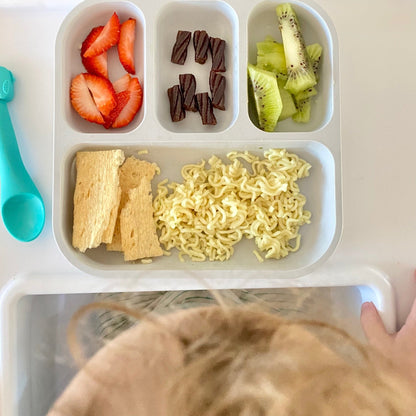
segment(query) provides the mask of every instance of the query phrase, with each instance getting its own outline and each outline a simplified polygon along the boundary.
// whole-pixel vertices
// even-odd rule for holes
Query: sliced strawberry
[[[89,89],[92,95],[94,101],[98,109],[104,116],[108,116],[117,104],[116,94],[112,85],[110,81],[103,77],[91,74],[84,73],[84,77],[87,83]]]
[[[71,84],[70,93],[70,97],[71,103],[74,108],[81,117],[91,122],[99,124],[104,124],[104,119],[102,115],[98,109],[92,97],[86,80],[84,74],[79,74],[72,80]]]
[[[89,73],[102,76],[106,78],[108,78],[108,63],[107,52],[103,52],[103,53],[94,57],[88,58],[84,58],[83,61],[84,66]]]
[[[83,56],[86,51],[93,43],[97,38],[103,30],[104,26],[99,26],[92,29],[82,44],[81,51],[81,56],[82,62],[85,68],[89,73],[103,76],[108,78],[108,66],[107,53],[106,51],[96,56],[91,57],[87,57],[87,58]]]
[[[112,16],[109,20],[104,27],[101,32],[95,40],[87,49],[84,53],[83,56],[87,58],[99,55],[106,51],[111,47],[117,44],[119,40],[120,34],[120,24],[119,19],[115,11]]]
[[[115,120],[119,115],[128,102],[130,98],[131,92],[127,90],[126,91],[122,91],[118,93],[117,92],[116,98],[117,96],[117,104],[116,106],[110,113],[107,117],[104,117],[105,120],[104,127],[108,129],[110,128]]]
[[[113,128],[118,128],[123,127],[130,123],[133,119],[141,107],[143,99],[143,94],[141,86],[137,78],[133,77],[130,81],[127,91],[130,91],[130,97],[127,104],[123,108],[120,113],[114,121],[112,125]]]
[[[128,74],[125,74],[125,75],[113,83],[113,87],[116,93],[127,90],[129,86],[131,78],[132,77]]]
[[[120,38],[118,44],[118,49],[119,59],[124,68],[127,72],[131,74],[135,74],[134,51],[135,41],[136,23],[136,19],[130,18],[122,24],[120,28]]]

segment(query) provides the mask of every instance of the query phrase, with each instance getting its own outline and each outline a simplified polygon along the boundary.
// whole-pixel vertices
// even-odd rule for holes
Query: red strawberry
[[[104,116],[108,116],[117,104],[116,94],[112,85],[110,81],[103,77],[91,74],[86,73],[84,75],[89,89],[93,97],[95,103],[98,109]]]
[[[105,120],[104,127],[108,129],[110,128],[115,120],[119,115],[128,102],[131,94],[130,91],[126,90],[127,91],[122,91],[118,93],[117,94],[117,104],[116,106],[110,113],[107,117],[104,117]]]
[[[131,78],[132,77],[128,74],[125,74],[125,75],[113,83],[113,87],[116,93],[127,90],[129,86]]]
[[[120,35],[120,24],[119,19],[115,11],[112,16],[93,43],[88,47],[83,56],[87,58],[99,55],[118,43]]]
[[[131,122],[136,114],[142,106],[143,94],[141,86],[137,78],[133,77],[130,81],[127,91],[130,91],[130,97],[127,103],[114,121],[112,125],[113,128],[117,128],[125,126]]]
[[[81,73],[72,80],[70,94],[71,102],[75,110],[86,120],[100,124],[104,124],[104,120],[103,116],[108,116],[117,104],[117,100],[116,95],[111,83],[106,78],[88,73]]]
[[[90,57],[87,58],[83,56],[86,51],[92,44],[97,38],[103,30],[104,26],[99,26],[92,29],[82,44],[81,51],[81,56],[82,62],[85,68],[89,73],[103,76],[108,78],[108,68],[107,53],[106,51],[96,56]]]
[[[130,18],[122,24],[120,28],[120,37],[118,45],[118,49],[119,59],[124,68],[127,72],[131,74],[135,74],[134,51],[135,42],[136,20],[132,18]]]
[[[99,111],[92,97],[88,87],[87,81],[85,78],[84,74],[79,74],[73,79],[71,83],[70,94],[71,103],[74,108],[81,117],[91,122],[100,124],[104,124],[104,119],[102,115]]]

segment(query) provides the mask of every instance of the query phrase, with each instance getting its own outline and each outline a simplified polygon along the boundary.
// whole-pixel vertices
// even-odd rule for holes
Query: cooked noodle
[[[154,208],[157,227],[160,231],[160,241],[167,251],[176,247],[183,262],[186,255],[193,261],[218,260],[223,261],[229,259],[234,251],[234,245],[244,237],[255,240],[258,250],[263,253],[265,258],[279,259],[300,248],[299,226],[310,222],[311,213],[303,208],[306,202],[305,196],[300,193],[296,181],[309,175],[310,164],[284,149],[271,149],[264,152],[264,159],[247,152],[228,152],[226,164],[214,154],[208,161],[208,169],[204,160],[197,164],[184,165],[181,172],[183,179],[183,183],[170,183],[166,180],[159,183],[154,203]],[[260,253],[255,254],[259,260]]]

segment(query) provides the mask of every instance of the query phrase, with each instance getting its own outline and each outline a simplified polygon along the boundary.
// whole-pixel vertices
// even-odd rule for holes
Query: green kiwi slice
[[[309,121],[310,120],[311,106],[310,98],[307,98],[296,103],[297,107],[297,111],[292,117],[292,119],[296,122],[301,123],[305,123]]]
[[[317,81],[318,81],[319,77],[319,71],[320,63],[322,52],[323,49],[321,45],[317,43],[313,43],[315,44],[307,45],[306,48],[307,52],[310,58],[312,67]]]
[[[298,102],[314,96],[317,95],[317,91],[315,87],[311,87],[301,92],[300,92],[294,96],[296,102]]]
[[[305,43],[300,28],[298,19],[293,9],[289,3],[285,3],[277,6],[276,11],[279,27],[282,37],[284,48],[287,70],[288,79],[286,83],[285,88],[295,95],[300,92],[309,88],[316,84],[316,79],[309,56],[306,50]]]
[[[277,80],[280,94],[282,101],[282,109],[281,113],[279,117],[279,121],[281,121],[291,117],[297,112],[297,109],[292,95],[284,87],[286,81],[278,78]]]
[[[259,56],[263,56],[268,54],[271,53],[283,54],[283,60],[284,58],[284,53],[283,44],[275,41],[270,38],[266,38],[266,40],[259,42],[256,43],[257,51],[257,55]]]
[[[311,103],[309,99],[314,96],[318,93],[315,87],[311,87],[307,89],[296,94],[294,97],[295,102],[300,108],[299,114],[294,118],[301,122],[305,122],[309,121],[311,108]],[[315,44],[307,45],[306,48],[307,52],[311,60],[312,67],[317,81],[318,83],[319,75],[319,69],[322,52],[322,46],[317,43],[313,43]]]
[[[251,64],[248,64],[248,74],[255,103],[259,127],[266,132],[270,132],[274,131],[278,120],[282,110],[282,100],[280,96],[276,75],[272,72],[261,69]]]
[[[272,41],[257,42],[257,67],[261,68],[274,73],[282,78],[283,76],[286,77],[287,72],[286,67],[286,63],[284,51],[283,44]]]

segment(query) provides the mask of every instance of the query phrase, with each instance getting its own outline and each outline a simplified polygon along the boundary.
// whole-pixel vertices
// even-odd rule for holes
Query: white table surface
[[[390,0],[364,1],[316,0],[332,19],[338,34],[340,50],[341,86],[341,132],[343,152],[343,196],[344,229],[341,241],[329,263],[347,262],[353,264],[365,263],[376,267],[389,274],[397,295],[399,324],[404,321],[416,292],[413,273],[416,266],[416,253],[414,239],[416,231],[416,175],[415,171],[416,139],[414,130],[416,87],[416,55],[414,43],[416,36],[416,2],[412,0],[400,0],[393,8]],[[53,82],[55,37],[62,20],[78,0],[0,0],[0,65],[9,68],[19,80],[14,100],[8,105],[24,162],[44,198],[46,209],[46,223],[42,234],[33,242],[21,243],[11,237],[0,222],[0,288],[10,279],[21,273],[77,273],[76,269],[67,261],[59,251],[53,237],[51,222],[53,139]]]

